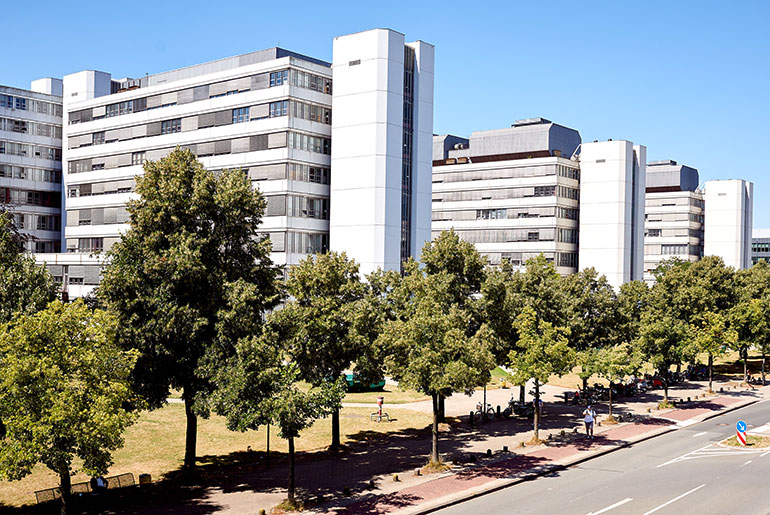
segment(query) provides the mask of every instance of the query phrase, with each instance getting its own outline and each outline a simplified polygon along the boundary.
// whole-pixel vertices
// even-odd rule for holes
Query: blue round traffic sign
[[[745,432],[747,428],[747,426],[745,422],[741,420],[742,421],[738,421],[736,425],[738,431],[743,432]]]

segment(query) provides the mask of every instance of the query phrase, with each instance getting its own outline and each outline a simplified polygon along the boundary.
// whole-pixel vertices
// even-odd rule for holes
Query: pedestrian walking
[[[583,413],[586,431],[586,435],[593,440],[593,432],[594,422],[596,417],[596,413],[593,409],[591,405],[588,405],[586,409]]]

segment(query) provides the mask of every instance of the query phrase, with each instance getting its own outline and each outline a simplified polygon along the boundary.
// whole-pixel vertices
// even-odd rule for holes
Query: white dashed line
[[[662,504],[655,508],[645,513],[644,515],[649,515],[663,508],[684,497],[698,490],[707,485],[703,484],[699,486],[663,504]]]
[[[598,515],[602,513],[604,513],[622,505],[632,500],[632,498],[626,498],[596,512],[591,512],[587,515]]]
[[[742,467],[751,463],[752,461],[753,460],[749,460],[747,461],[738,467]]]
[[[707,434],[707,432],[703,431],[705,432],[701,432],[693,435],[693,438]]]

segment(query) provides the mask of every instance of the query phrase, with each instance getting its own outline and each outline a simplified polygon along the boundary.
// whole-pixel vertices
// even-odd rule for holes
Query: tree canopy
[[[269,259],[270,243],[259,231],[265,204],[264,199],[240,170],[225,170],[217,174],[206,170],[189,150],[176,149],[160,161],[144,163],[144,176],[137,178],[138,199],[129,202],[130,228],[108,253],[98,294],[100,299],[118,318],[120,343],[126,348],[138,348],[140,355],[133,379],[137,389],[153,408],[164,404],[171,388],[182,389],[187,417],[185,465],[191,468],[195,463],[197,416],[208,416],[208,398],[213,389],[212,378],[230,356],[234,355],[236,342],[255,331],[265,312],[279,302],[278,270]]]
[[[134,410],[139,404],[130,387],[129,377],[137,358],[138,352],[122,350],[115,345],[116,321],[102,310],[92,311],[79,300],[68,305],[55,300],[46,309],[31,315],[21,315],[0,330],[0,416],[4,423],[5,435],[0,440],[0,478],[14,480],[30,474],[37,463],[42,463],[60,477],[64,512],[69,491],[73,459],[80,459],[82,470],[94,476],[105,474],[112,462],[111,453],[123,445],[122,433],[137,417]]]

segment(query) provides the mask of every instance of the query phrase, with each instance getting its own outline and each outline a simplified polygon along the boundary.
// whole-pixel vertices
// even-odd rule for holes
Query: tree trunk
[[[60,488],[61,498],[60,511],[61,515],[67,515],[67,511],[71,496],[71,480],[69,466],[64,466],[59,470],[60,482]]]
[[[713,355],[709,352],[708,358],[709,380],[709,384],[708,391],[710,394],[713,390],[712,391],[713,375]]]
[[[761,370],[762,382],[762,386],[765,386],[765,350],[764,345],[761,350],[762,354],[762,366]]]
[[[743,349],[743,353],[744,375],[744,382],[748,383],[748,368],[747,364],[748,354],[748,347],[744,347]]]
[[[294,437],[289,437],[288,440],[289,464],[288,489],[288,500],[291,505],[294,506],[296,505],[295,491],[295,456]]]
[[[442,395],[439,398],[439,420],[440,422],[444,422],[445,418],[445,399]]]
[[[196,462],[197,426],[197,417],[192,408],[192,400],[185,390],[184,400],[186,419],[186,439],[185,444],[184,467],[189,470],[194,469]]]
[[[438,439],[439,431],[438,433],[439,417],[439,402],[440,394],[434,393],[432,396],[433,413],[432,436],[432,447],[430,461],[433,463],[438,464],[440,461],[438,447]]]
[[[332,450],[337,450],[341,447],[340,440],[340,407],[336,406],[332,412],[332,442],[330,448]]]
[[[534,415],[534,433],[533,440],[539,440],[539,434],[540,412],[540,402],[539,381],[535,378],[534,387],[534,408],[535,406]]]
[[[609,414],[609,418],[612,419],[612,392],[612,388],[613,384],[611,380],[609,386],[609,410],[608,408]]]
[[[588,377],[583,377],[585,378],[582,378],[583,391],[585,392],[587,390],[588,384]]]
[[[663,377],[662,382],[662,383],[664,391],[664,397],[663,401],[664,403],[668,403],[668,382]],[[668,370],[670,368],[670,364],[666,363],[664,370]]]
[[[522,384],[521,386],[520,384],[519,399],[520,402],[522,406],[523,405],[525,401],[525,392],[526,384]]]

